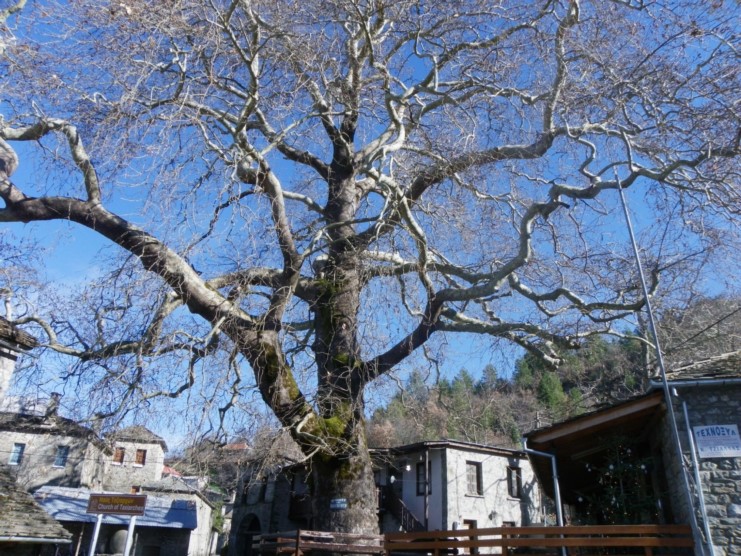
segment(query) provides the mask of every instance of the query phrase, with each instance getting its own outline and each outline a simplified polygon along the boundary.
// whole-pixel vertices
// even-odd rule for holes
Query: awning
[[[195,529],[197,525],[197,506],[194,500],[180,498],[176,499],[147,494],[145,514],[137,518],[137,526],[184,529]],[[55,519],[62,522],[77,522],[94,523],[97,519],[97,514],[86,513],[90,492],[86,489],[77,489],[64,487],[44,486],[34,493],[35,500]],[[130,517],[122,515],[112,515],[104,514],[103,519],[103,524],[121,525],[126,526],[129,522]]]
[[[596,479],[585,471],[585,462],[598,456],[605,447],[604,440],[611,437],[627,437],[639,442],[645,441],[665,411],[662,391],[658,391],[548,427],[533,431],[525,435],[529,448],[555,455],[557,463],[560,489],[564,501],[573,503],[578,496],[577,492],[587,487]],[[547,458],[531,455],[530,460],[541,484],[549,495],[553,497],[553,480],[550,462]]]

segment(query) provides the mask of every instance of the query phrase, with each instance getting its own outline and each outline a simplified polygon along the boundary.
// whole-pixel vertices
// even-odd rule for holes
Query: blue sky
[[[74,291],[84,287],[86,280],[97,278],[104,270],[100,263],[101,249],[106,253],[113,253],[119,249],[84,227],[62,221],[29,224],[15,224],[8,226],[16,235],[37,240],[48,249],[44,257],[46,275],[49,280],[62,286],[62,290]],[[493,342],[491,338],[449,334],[435,336],[428,346],[429,354],[438,364],[423,359],[421,349],[415,356],[400,366],[397,376],[404,377],[406,371],[418,367],[432,379],[453,377],[463,367],[476,376],[486,365],[493,364],[502,376],[510,376],[516,359],[522,355],[522,350],[502,341]],[[22,164],[13,179],[24,189],[31,192],[45,184],[44,165],[35,163],[34,145],[21,145],[18,149]],[[639,185],[627,192],[633,220],[639,235],[647,232],[652,221],[648,206],[642,201],[646,191]],[[601,232],[606,241],[623,245],[627,250],[630,242],[621,213],[612,210],[613,220],[604,225]],[[135,197],[137,190],[122,188],[123,194],[131,196],[129,200],[111,199],[109,207],[132,215],[143,203]],[[50,381],[42,386],[44,390],[69,390],[69,386],[60,385],[57,381],[64,368],[64,360],[56,360],[51,369]],[[705,275],[702,289],[710,295],[725,292],[725,286],[720,279],[714,280],[712,275]],[[395,387],[388,381],[381,381],[378,390],[380,397],[373,394],[373,387],[369,396],[370,408],[384,400],[386,389]],[[176,421],[170,423],[162,434],[176,446],[181,435]],[[171,413],[186,410],[188,398],[171,403]],[[618,208],[618,194],[612,191],[604,201],[614,209]],[[628,321],[621,326],[626,329],[634,324]],[[79,179],[75,173],[67,179]]]
[[[87,279],[99,277],[105,270],[99,249],[105,246],[106,254],[115,255],[118,248],[110,246],[96,235],[80,226],[58,222],[48,222],[30,225],[13,224],[7,227],[19,236],[35,239],[48,248],[44,255],[46,277],[70,293],[82,289]],[[439,371],[449,377],[463,367],[475,374],[487,364],[494,364],[505,377],[512,369],[514,361],[521,352],[517,348],[492,346],[491,339],[450,334],[435,336],[429,344],[430,356],[439,362]],[[618,205],[617,193],[609,192],[604,195],[605,210],[583,211],[581,205],[563,216],[564,221],[571,217],[588,219],[591,227],[585,238],[595,245],[610,245],[628,253],[629,239]],[[144,197],[148,192],[131,178],[119,179],[107,204],[113,210],[136,222],[144,222],[147,216],[154,216],[153,227],[170,218],[177,220],[182,217],[190,227],[188,234],[203,229],[207,223],[199,215],[168,213],[136,216],[145,205]],[[74,171],[66,174],[40,161],[37,145],[17,145],[22,166],[13,179],[31,194],[45,192],[64,180],[78,180],[79,176]],[[648,237],[661,231],[660,226],[655,226],[651,207],[646,201],[649,192],[640,181],[629,192],[628,196],[636,228],[641,236]],[[728,291],[722,270],[737,287],[738,265],[736,261],[726,261],[725,267],[699,277],[701,289],[707,293],[714,294]],[[148,185],[156,180],[147,173],[146,160],[130,163],[129,175],[136,173],[143,184]],[[542,170],[544,179],[562,179],[559,173],[560,155],[555,155]],[[431,369],[433,378],[437,369],[434,364],[424,361],[420,352],[400,367],[401,374],[416,364]],[[299,184],[303,176],[284,171],[277,156],[275,165],[290,186]],[[183,140],[187,148],[173,156],[173,166],[182,159],[188,160],[188,135],[184,132],[173,141]],[[470,245],[460,245],[458,250],[451,250],[451,257],[460,258],[455,261],[465,263]],[[253,240],[249,235],[249,219],[245,217],[244,229],[239,228],[235,242]],[[487,146],[500,140],[507,140],[494,133],[475,138]],[[564,148],[562,156],[566,166],[575,164],[568,157],[582,156],[577,150]],[[522,65],[519,78],[534,78],[539,68]],[[378,328],[400,326],[401,318],[395,323],[394,312],[390,313]],[[194,176],[186,176],[182,182],[173,181],[171,185],[188,191]],[[58,375],[65,370],[65,361],[56,359],[50,370]],[[252,198],[245,202],[246,210],[257,212],[259,200]],[[506,180],[491,179],[491,189],[507,188]],[[522,184],[522,190],[528,193],[544,185]],[[420,69],[412,62],[406,65],[406,72],[414,73]],[[544,247],[543,258],[550,261],[556,257]],[[80,69],[75,66],[67,69],[71,78]],[[409,237],[398,240],[409,251]],[[260,262],[271,261],[270,256],[259,253]],[[379,124],[371,118],[362,125],[375,126]],[[153,232],[166,234],[171,231],[163,227]],[[282,117],[290,118],[296,115],[289,110]],[[156,129],[147,140],[156,141]],[[524,114],[531,108],[518,107]],[[195,172],[204,168],[194,163]],[[515,127],[514,136],[524,130]],[[198,262],[210,262],[207,255]],[[478,230],[482,235],[494,231]],[[518,309],[514,308],[513,315],[518,317]],[[693,248],[692,241],[688,240],[688,248]],[[513,246],[503,245],[503,251]],[[563,174],[569,178],[569,169]],[[531,123],[525,121],[523,129]],[[215,190],[223,185],[215,184]]]

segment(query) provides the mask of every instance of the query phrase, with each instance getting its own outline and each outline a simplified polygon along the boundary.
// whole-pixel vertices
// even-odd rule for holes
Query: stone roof
[[[423,441],[411,444],[387,448],[372,448],[371,453],[381,457],[386,454],[399,455],[420,452],[430,449],[453,449],[463,451],[476,452],[489,454],[493,456],[525,458],[527,454],[520,450],[499,447],[487,444],[475,443],[466,441],[447,439],[431,441]]]
[[[93,430],[83,426],[72,420],[55,415],[50,417],[41,415],[10,412],[0,412],[0,431],[10,431],[31,434],[66,436],[85,439],[103,449],[105,448],[104,444]]]
[[[45,512],[32,496],[17,485],[15,481],[6,470],[0,467],[0,541],[19,542],[29,542],[32,538],[38,543],[71,543],[72,536],[62,525]]]
[[[156,481],[151,481],[141,485],[143,491],[176,493],[186,493],[193,494],[196,490],[181,477],[172,476],[168,476]]]
[[[38,342],[33,336],[19,329],[3,317],[0,317],[0,339],[15,345],[24,350],[30,349],[36,346]]]
[[[213,506],[212,502],[209,501],[202,489],[208,482],[207,477],[181,477],[169,476],[155,481],[151,481],[141,485],[143,495],[149,492],[158,493],[162,495],[181,495],[185,494],[197,497],[205,501],[208,505]]]
[[[107,439],[114,441],[118,441],[141,442],[154,444],[155,443],[161,445],[164,451],[167,451],[167,446],[163,438],[155,434],[145,427],[140,425],[134,425],[114,432],[108,435]]]
[[[688,364],[675,367],[667,372],[667,378],[670,381],[689,380],[701,380],[716,379],[716,380],[741,378],[741,351],[735,351]]]

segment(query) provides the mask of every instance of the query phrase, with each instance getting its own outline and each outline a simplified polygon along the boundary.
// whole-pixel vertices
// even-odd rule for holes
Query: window
[[[123,464],[124,460],[125,450],[124,448],[117,447],[114,452],[113,463],[119,465]]]
[[[66,466],[69,453],[69,446],[59,445],[61,446],[57,446],[57,450],[55,458],[53,465],[55,467],[64,467]]]
[[[146,457],[147,451],[143,449],[137,449],[136,451],[135,464],[143,466],[146,462]]]
[[[23,443],[14,443],[13,446],[8,463],[11,465],[20,465],[22,461],[26,445]]]
[[[518,467],[508,467],[507,473],[507,477],[508,493],[510,497],[517,498],[521,498],[522,482],[521,469]]]
[[[482,466],[481,462],[469,462],[466,463],[467,494],[480,496],[483,495]]]
[[[422,462],[417,463],[416,468],[416,475],[417,495],[425,495],[425,482],[427,485],[427,494],[431,494],[431,483],[430,479],[431,475],[431,461],[428,461],[427,472],[427,476],[425,476],[425,464]]]

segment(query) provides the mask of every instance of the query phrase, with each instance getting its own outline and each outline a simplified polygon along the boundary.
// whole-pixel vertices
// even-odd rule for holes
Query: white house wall
[[[447,510],[442,528],[462,528],[465,521],[474,522],[477,528],[498,527],[508,523],[518,526],[528,525],[539,520],[540,499],[533,472],[527,460],[514,457],[509,458],[496,455],[451,449],[447,451]],[[481,495],[468,494],[466,471],[468,462],[481,463],[481,470],[483,491]],[[508,495],[508,467],[516,467],[520,469],[521,479],[521,496],[517,498]]]
[[[424,452],[409,454],[402,462],[401,468],[402,478],[402,499],[407,507],[421,523],[425,524],[425,495],[417,495],[417,464],[424,462],[425,456]],[[427,498],[428,520],[428,530],[443,529],[442,524],[443,514],[442,509],[444,497],[441,487],[443,480],[443,450],[434,449],[429,451],[429,460],[431,464],[430,480],[432,485],[431,492]]]
[[[15,365],[16,355],[8,350],[0,347],[0,401],[6,396],[9,389]]]
[[[464,522],[474,522],[477,527],[498,527],[508,523],[519,526],[542,522],[540,491],[528,459],[494,453],[484,450],[452,448],[454,447],[429,447],[427,454],[431,466],[430,479],[432,487],[427,499],[428,530],[444,530],[464,527]],[[417,495],[417,464],[425,462],[425,451],[406,453],[397,463],[398,475],[394,480],[402,480],[402,499],[407,507],[421,523],[425,524],[425,495]],[[476,462],[481,464],[483,494],[479,495],[469,494],[467,487],[466,462]],[[509,467],[519,467],[521,475],[521,496],[516,498],[509,495],[507,478]]]
[[[210,550],[212,543],[212,529],[211,525],[212,519],[212,508],[202,500],[194,496],[188,498],[193,500],[196,505],[197,513],[197,528],[191,531],[188,552],[188,556],[209,556]]]

